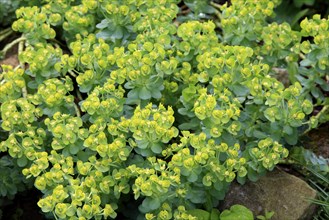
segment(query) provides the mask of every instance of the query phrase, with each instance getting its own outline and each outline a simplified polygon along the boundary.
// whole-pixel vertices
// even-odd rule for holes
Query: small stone
[[[278,169],[276,169],[255,182],[247,182],[244,186],[237,183],[232,184],[223,202],[219,207],[219,210],[228,209],[233,205],[238,204],[243,205],[250,209],[254,214],[255,216],[260,215],[264,215],[266,211],[274,211],[275,213],[271,220],[297,220],[301,219],[306,220],[311,219],[314,213],[316,206],[306,199],[315,199],[317,195],[317,192],[301,179]]]

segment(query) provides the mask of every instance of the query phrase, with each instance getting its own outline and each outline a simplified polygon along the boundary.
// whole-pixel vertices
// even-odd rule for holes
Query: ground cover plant
[[[329,61],[329,20],[317,14],[301,21],[299,29],[293,29],[288,22],[276,23],[274,10],[282,1],[233,0],[220,5],[209,1],[185,1],[188,13],[181,12],[178,0],[111,1],[107,0],[58,1],[44,0],[16,10],[17,19],[12,25],[13,30],[23,35],[14,42],[19,44],[19,67],[3,65],[0,75],[0,149],[1,153],[0,168],[20,171],[1,178],[2,186],[0,192],[2,196],[13,195],[32,184],[44,195],[37,203],[41,210],[57,219],[104,219],[109,218],[144,219],[231,219],[243,215],[247,219],[253,219],[252,213],[240,205],[220,213],[216,208],[233,180],[243,184],[247,181],[255,181],[286,158],[291,147],[298,144],[300,135],[328,121]],[[0,51],[4,56],[9,46]]]

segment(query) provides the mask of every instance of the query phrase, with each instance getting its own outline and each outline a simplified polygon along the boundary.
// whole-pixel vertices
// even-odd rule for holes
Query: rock
[[[3,60],[0,60],[0,65],[12,65],[10,66],[17,67],[15,66],[19,65],[18,57],[17,54],[14,54]]]
[[[18,66],[19,65],[18,56],[18,47],[16,44],[14,47],[9,50],[6,54],[6,57],[4,59],[0,59],[0,66],[4,64],[6,65],[10,65],[14,67]],[[2,45],[5,46],[5,45],[6,44]],[[0,71],[1,73],[1,68]]]
[[[311,150],[319,156],[321,156],[325,158],[329,158],[329,138],[328,134],[329,128],[329,122],[328,122],[324,124],[323,124],[319,127],[316,129],[311,130],[307,135],[309,139],[305,141],[304,140],[303,146]]]
[[[241,204],[252,210],[255,216],[260,215],[264,215],[265,211],[274,211],[275,213],[271,220],[288,220],[307,219],[311,219],[316,207],[315,205],[306,200],[308,198],[315,199],[317,195],[316,191],[309,186],[306,182],[296,177],[278,169],[276,169],[255,182],[247,182],[244,186],[237,183],[232,184],[223,202],[219,207],[220,210],[227,209],[235,204]]]

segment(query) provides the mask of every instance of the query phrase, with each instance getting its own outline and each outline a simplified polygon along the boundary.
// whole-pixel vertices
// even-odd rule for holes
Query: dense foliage
[[[232,0],[230,5],[214,6],[187,2],[196,14],[206,10],[219,16],[219,22],[191,20],[181,23],[174,20],[179,12],[178,0],[112,1],[107,0],[57,1],[46,0],[42,6],[24,7],[16,10],[17,19],[12,26],[13,30],[23,33],[25,48],[19,53],[20,67],[2,66],[3,70],[0,74],[1,136],[0,151],[9,153],[18,167],[22,167],[24,176],[34,181],[34,186],[44,194],[37,204],[44,213],[52,213],[58,219],[89,219],[115,218],[119,214],[126,218],[157,219],[195,219],[195,210],[204,209],[209,214],[224,196],[231,182],[236,179],[241,185],[247,180],[255,181],[287,156],[289,146],[297,144],[300,134],[324,121],[328,105],[325,92],[329,91],[329,21],[317,15],[300,23],[301,31],[292,29],[288,23],[268,22],[268,17],[274,17],[274,9],[281,1]],[[286,86],[277,79],[281,72],[287,75]],[[320,107],[323,111],[312,118],[313,105]],[[221,219],[238,208],[232,207],[232,211],[223,212]]]

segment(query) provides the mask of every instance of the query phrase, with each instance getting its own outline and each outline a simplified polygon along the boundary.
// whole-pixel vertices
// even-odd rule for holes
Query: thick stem
[[[76,78],[77,76],[72,70],[68,70],[68,72],[72,77]]]
[[[0,35],[1,35],[5,34],[9,32],[13,32],[11,28],[10,27],[5,29],[1,31],[0,30]]]
[[[76,113],[77,116],[80,117],[81,117],[80,110],[76,103],[73,102],[73,105],[75,109]]]
[[[18,58],[19,56],[23,51],[24,49],[24,41],[20,41],[22,42],[19,42],[18,47]],[[19,63],[20,67],[24,69],[25,71],[25,65],[19,58]]]
[[[1,53],[4,58],[9,49],[11,49],[14,45],[26,40],[27,39],[23,36],[20,36],[22,37],[16,39],[5,46],[1,52],[0,50],[0,54]]]
[[[18,56],[23,52],[24,48],[24,41],[20,41],[18,45]],[[27,89],[26,84],[22,89],[22,94],[24,98],[26,98],[28,93],[27,94]],[[19,58],[19,65],[25,72],[25,65]]]
[[[299,55],[301,59],[305,59],[306,58],[304,54],[300,53],[299,54]]]
[[[222,16],[220,12],[217,10],[215,10],[215,15],[219,18],[217,19],[222,20]],[[220,22],[216,22],[216,24],[218,23]],[[220,26],[219,25],[219,27],[220,27]]]
[[[275,67],[273,67],[272,70],[277,74],[283,75],[288,74],[288,73],[287,69]]]
[[[76,90],[77,96],[81,102],[83,100],[82,96],[79,90],[79,89]]]
[[[54,42],[54,45],[59,48],[65,47],[65,45],[56,39],[48,39],[52,42]]]
[[[221,5],[218,4],[213,2],[209,2],[211,3],[209,4],[215,8],[215,14],[219,19],[220,21],[222,19],[222,15],[220,11],[221,9],[220,10]]]
[[[285,165],[292,165],[296,164],[296,161],[291,159],[281,159],[278,164]]]
[[[24,98],[26,98],[28,93],[27,94],[27,89],[25,85],[22,89],[22,94]]]
[[[211,1],[210,4],[210,5],[219,10],[221,10],[221,5]]]

